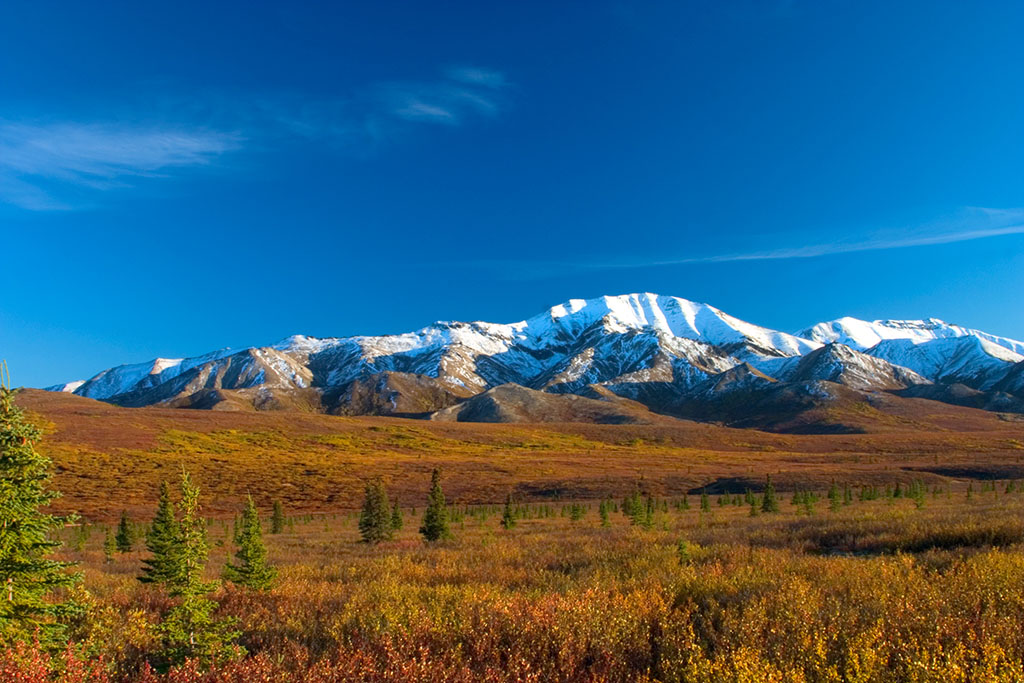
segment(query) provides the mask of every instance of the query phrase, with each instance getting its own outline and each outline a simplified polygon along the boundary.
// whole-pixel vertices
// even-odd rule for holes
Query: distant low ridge
[[[163,359],[106,369],[91,378],[47,388],[132,407],[157,405],[218,410],[308,410],[351,415],[394,415],[449,420],[650,422],[675,417],[779,429],[814,429],[813,413],[841,414],[841,409],[860,402],[875,407],[904,399],[930,400],[1008,413],[1024,413],[1024,342],[931,319],[865,321],[847,317],[819,323],[792,335],[745,322],[712,306],[675,297],[647,293],[571,300],[517,323],[440,322],[407,334],[321,339],[295,335],[271,346],[219,350],[195,358]],[[843,429],[843,424],[821,424],[823,430]],[[557,400],[559,396],[579,396],[587,400]]]

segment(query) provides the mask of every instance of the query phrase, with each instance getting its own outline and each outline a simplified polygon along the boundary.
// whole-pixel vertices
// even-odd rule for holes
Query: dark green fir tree
[[[125,511],[122,511],[115,537],[116,548],[119,553],[128,553],[133,549],[134,541],[134,536],[130,521]]]
[[[151,556],[143,561],[143,572],[139,579],[142,583],[167,583],[178,571],[177,564],[179,560],[177,539],[178,535],[178,528],[168,482],[162,482],[156,514],[146,535],[146,546]]]
[[[273,504],[273,510],[271,520],[270,534],[278,534],[283,532],[285,525],[285,518],[282,504],[280,500],[275,500]]]
[[[199,500],[200,490],[187,473],[182,471],[181,496],[179,503],[175,554],[177,558],[174,572],[167,582],[169,594],[178,601],[164,616],[157,630],[162,642],[161,658],[168,664],[177,664],[193,658],[205,666],[241,655],[244,651],[234,643],[239,634],[234,628],[235,620],[215,618],[214,613],[218,605],[209,596],[218,586],[217,582],[204,582],[203,575],[209,551],[206,520],[201,517]]]
[[[41,436],[39,429],[25,419],[22,410],[14,403],[15,393],[9,386],[9,380],[0,381],[0,643],[9,644],[16,640],[29,641],[37,638],[45,646],[54,645],[63,638],[62,618],[76,611],[74,604],[57,602],[52,599],[53,590],[73,585],[80,577],[67,571],[72,563],[55,561],[49,557],[60,544],[52,539],[52,533],[64,526],[65,520],[39,511],[59,495],[48,488],[50,461],[36,452],[35,447]],[[6,374],[6,365],[2,364],[0,369]]]
[[[774,487],[769,474],[766,478],[766,484],[761,503],[761,511],[768,513],[775,513],[779,512],[779,504]]]
[[[276,570],[267,562],[267,551],[262,538],[262,528],[258,511],[251,496],[249,496],[236,536],[236,542],[239,546],[235,556],[235,561],[227,564],[224,570],[224,578],[238,585],[255,590],[268,590],[272,585],[276,576]]]
[[[399,502],[396,500],[393,505],[391,513],[390,526],[392,534],[396,533],[404,527],[404,517]]]
[[[392,534],[391,519],[392,512],[383,482],[379,479],[375,479],[365,484],[364,501],[358,523],[358,527],[363,542],[375,544],[391,538]]]
[[[501,521],[501,526],[507,530],[514,528],[517,523],[516,516],[513,509],[511,494],[508,494],[505,504]]]
[[[431,542],[446,539],[451,537],[448,520],[448,516],[444,493],[441,487],[441,469],[434,469],[432,473],[430,490],[428,496],[427,507],[423,515],[420,531],[426,541]]]

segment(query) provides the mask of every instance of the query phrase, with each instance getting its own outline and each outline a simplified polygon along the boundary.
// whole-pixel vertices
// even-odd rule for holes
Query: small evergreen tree
[[[630,494],[624,498],[621,506],[621,510],[624,515],[631,518],[632,523],[636,523],[639,511],[643,504],[639,488],[637,488]]]
[[[805,515],[812,516],[814,513],[814,507],[815,497],[810,491],[805,491],[802,499],[803,511]]]
[[[404,517],[399,502],[396,500],[393,505],[391,514],[390,525],[392,534],[401,530],[404,526]]]
[[[680,539],[677,544],[676,551],[678,560],[680,565],[687,565],[691,560],[691,550],[688,541],[684,539]]]
[[[383,482],[379,479],[374,479],[365,485],[364,501],[363,506],[359,519],[358,526],[363,542],[375,544],[388,539],[392,537],[391,518],[391,510]]]
[[[514,528],[517,523],[516,517],[513,510],[511,494],[508,494],[505,504],[502,518],[500,523],[503,528],[507,530]]]
[[[841,506],[840,492],[835,482],[832,480],[827,496],[830,502],[830,511],[835,512],[839,510]]]
[[[271,520],[271,525],[270,534],[278,534],[283,532],[285,525],[285,518],[282,504],[280,500],[275,500],[273,504],[273,510]]]
[[[449,527],[447,511],[444,494],[440,484],[441,476],[441,469],[433,469],[427,507],[423,514],[422,523],[419,531],[428,543],[452,537]]]
[[[761,508],[761,512],[772,513],[779,512],[779,506],[774,487],[772,483],[770,475],[766,476],[766,483],[764,492],[762,497]]]
[[[569,508],[569,519],[574,522],[582,519],[586,511],[586,506],[579,503],[573,503]]]
[[[178,504],[180,519],[177,525],[174,571],[167,581],[170,595],[179,601],[166,613],[157,628],[163,644],[162,658],[171,664],[178,664],[187,659],[195,659],[205,665],[240,654],[242,649],[232,644],[240,633],[233,630],[235,621],[226,619],[216,619],[213,614],[218,604],[207,597],[217,588],[217,582],[204,582],[203,575],[209,550],[207,539],[207,522],[200,516],[199,489],[192,481],[187,472],[183,471],[181,482],[181,498]]]
[[[103,547],[104,557],[105,563],[112,563],[114,560],[114,556],[117,549],[116,542],[114,535],[113,535],[108,528],[105,532]]]
[[[138,579],[144,583],[167,583],[178,570],[177,563],[179,559],[177,552],[178,527],[170,494],[170,487],[166,481],[161,483],[159,500],[156,514],[146,535],[146,547],[152,556],[143,561],[143,573]]]
[[[648,495],[646,498],[645,503],[642,509],[643,514],[640,523],[645,529],[651,529],[654,524],[654,517],[656,506],[653,496]]]
[[[85,546],[90,536],[90,530],[88,526],[83,523],[76,528],[73,541],[73,549],[78,553],[84,552]]]
[[[609,514],[609,506],[608,501],[602,500],[598,508],[601,526],[606,528],[611,526]]]
[[[127,553],[131,551],[134,544],[133,531],[129,520],[126,511],[122,511],[115,537],[116,548],[119,553]]]
[[[37,639],[46,646],[59,642],[64,635],[60,619],[76,611],[74,603],[59,603],[49,600],[52,590],[73,585],[80,577],[66,571],[73,563],[54,561],[48,557],[61,543],[51,540],[51,533],[64,526],[64,519],[40,512],[40,508],[48,504],[60,494],[48,489],[50,461],[36,452],[35,447],[41,436],[39,429],[24,419],[23,412],[14,402],[15,393],[9,386],[9,379],[0,382],[0,644]]]
[[[226,564],[224,571],[224,578],[238,585],[257,590],[269,590],[276,576],[276,570],[267,563],[267,549],[262,540],[262,529],[258,512],[251,496],[249,495],[236,538],[236,542],[239,547],[235,556],[237,562]]]
[[[703,512],[710,512],[710,502],[706,490],[702,490],[700,502],[700,510]]]

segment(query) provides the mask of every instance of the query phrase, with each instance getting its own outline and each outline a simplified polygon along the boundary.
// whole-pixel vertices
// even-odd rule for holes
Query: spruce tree
[[[835,512],[839,510],[841,505],[840,497],[840,493],[838,488],[834,481],[832,481],[827,496],[830,502],[830,511]]]
[[[579,503],[574,503],[569,506],[569,519],[574,522],[582,519],[586,512],[586,506]]]
[[[359,519],[358,526],[363,542],[377,544],[392,537],[391,520],[391,510],[383,483],[377,478],[365,484],[364,503]]]
[[[680,565],[685,565],[690,563],[692,555],[690,546],[687,540],[683,539],[680,539],[677,544],[676,551],[677,557]]]
[[[15,393],[5,379],[0,385],[0,643],[38,639],[47,647],[61,640],[63,632],[59,619],[77,610],[73,604],[52,602],[49,595],[55,589],[72,585],[81,577],[66,571],[73,563],[55,561],[48,557],[61,544],[51,539],[51,533],[63,527],[66,520],[39,511],[60,494],[48,488],[50,461],[36,452],[35,447],[41,435],[37,427],[25,420],[22,410],[14,404]]]
[[[710,512],[710,504],[709,500],[708,495],[705,489],[702,489],[701,497],[700,502],[700,508],[702,512]]]
[[[444,494],[440,485],[441,475],[440,469],[433,469],[427,507],[424,512],[420,532],[427,542],[432,542],[452,537],[449,527],[447,511]]]
[[[508,494],[505,504],[501,521],[501,526],[507,530],[514,528],[517,522],[512,506],[512,501],[511,494]]]
[[[146,546],[151,556],[143,561],[143,572],[139,579],[142,583],[167,583],[178,570],[177,563],[179,559],[177,542],[178,528],[168,482],[161,482],[159,501],[155,516],[146,535]]]
[[[216,619],[213,614],[218,605],[207,596],[217,588],[217,582],[204,582],[203,575],[209,551],[206,521],[200,516],[199,489],[192,481],[187,472],[183,471],[181,482],[181,498],[178,504],[179,518],[175,543],[175,570],[167,582],[170,595],[178,599],[177,604],[166,613],[157,629],[163,644],[162,657],[170,664],[182,663],[186,659],[197,659],[203,666],[239,654],[243,651],[233,644],[239,633],[233,630],[234,620]]]
[[[278,500],[274,500],[273,507],[270,534],[278,534],[283,532],[285,524],[285,518],[282,503]]]
[[[779,512],[779,506],[774,487],[772,483],[770,475],[766,476],[766,484],[761,504],[761,512],[774,513]]]
[[[814,508],[815,496],[810,492],[808,491],[804,493],[802,500],[803,510],[804,514],[811,516],[814,514]]]
[[[391,514],[390,527],[393,534],[401,530],[404,526],[404,517],[399,502],[396,500],[393,505]]]
[[[611,526],[609,514],[609,502],[606,500],[602,500],[598,508],[601,526],[606,528]]]
[[[112,563],[114,560],[114,556],[117,549],[116,542],[114,535],[108,528],[105,532],[103,547],[104,557],[105,563]]]
[[[126,553],[131,552],[134,542],[132,529],[126,511],[122,511],[115,537],[116,548],[119,553]]]
[[[267,551],[262,539],[262,529],[258,512],[251,496],[249,495],[236,538],[236,542],[239,547],[235,555],[235,563],[228,563],[224,570],[224,578],[238,585],[257,590],[266,590],[270,588],[276,576],[276,570],[267,563]]]

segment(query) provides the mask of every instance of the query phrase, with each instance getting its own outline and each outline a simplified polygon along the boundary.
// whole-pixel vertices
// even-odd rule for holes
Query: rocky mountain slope
[[[1024,343],[935,320],[870,322],[847,318],[818,324],[792,335],[742,321],[706,304],[651,293],[568,301],[531,318],[512,324],[440,322],[408,334],[324,339],[294,336],[270,346],[218,351],[191,359],[162,359],[108,369],[87,380],[49,388],[126,406],[158,405],[216,409],[301,409],[352,415],[399,415],[463,420],[534,421],[651,421],[664,415],[756,425],[773,423],[767,416],[803,412],[838,402],[863,401],[876,394],[923,398],[1002,411],[1024,411]]]

